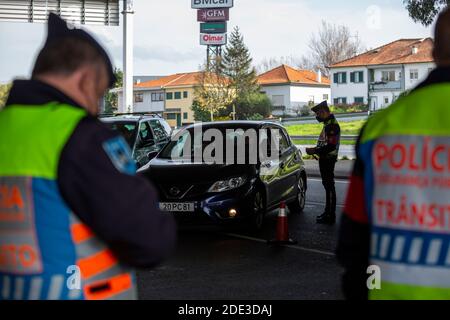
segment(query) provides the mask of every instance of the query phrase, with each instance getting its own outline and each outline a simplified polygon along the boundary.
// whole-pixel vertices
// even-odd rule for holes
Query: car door
[[[159,120],[156,119],[148,121],[152,130],[155,141],[156,149],[156,151],[160,151],[170,140],[170,138],[165,129]]]
[[[267,203],[269,207],[273,205],[277,202],[280,197],[280,192],[278,189],[279,185],[280,169],[280,161],[277,149],[277,154],[269,157],[268,159],[260,159],[260,169],[259,173],[261,182],[263,183],[266,189]],[[275,147],[273,134],[271,130],[277,129],[272,126],[264,126],[259,133],[259,153],[260,157],[263,155],[268,157],[269,150],[271,150],[273,145]],[[262,152],[261,148],[267,148],[267,152]]]
[[[275,178],[273,186],[274,190],[274,195],[276,196],[275,203],[285,199],[289,198],[295,185],[295,176],[293,176],[292,165],[292,161],[293,149],[291,148],[290,141],[287,137],[284,131],[281,127],[276,126],[271,128],[271,129],[278,134],[272,136],[272,141],[278,140],[279,151],[278,170],[276,180]]]
[[[157,146],[156,141],[151,128],[149,121],[142,121],[139,126],[138,136],[137,139],[135,149],[133,156],[137,164],[138,168],[142,167],[149,162],[148,153],[155,151],[157,151]]]
[[[300,174],[301,164],[301,159],[298,152],[297,148],[292,142],[288,134],[284,128],[280,128],[280,146],[283,146],[280,155],[280,188],[281,192],[280,195],[280,199],[287,199],[296,196],[297,190],[298,178]]]

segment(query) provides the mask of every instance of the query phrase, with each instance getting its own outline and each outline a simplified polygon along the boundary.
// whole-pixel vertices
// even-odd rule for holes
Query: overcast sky
[[[404,8],[402,0],[351,0],[346,1],[324,0],[235,0],[235,5],[230,12],[229,31],[235,26],[239,26],[256,65],[265,58],[285,56],[300,56],[307,53],[308,41],[320,25],[322,19],[332,23],[347,25],[355,35],[358,34],[367,48],[373,48],[401,38],[418,38],[432,36],[433,27],[426,28],[413,22]],[[199,26],[196,20],[196,11],[190,8],[190,0],[135,0],[135,40],[134,49],[135,75],[165,75],[180,72],[196,71],[205,58],[205,48],[199,45]],[[38,24],[0,22],[0,82],[7,82],[16,77],[28,77],[37,52],[45,38],[45,24]],[[97,27],[87,27],[107,48],[114,60],[115,65],[122,68],[122,27]]]

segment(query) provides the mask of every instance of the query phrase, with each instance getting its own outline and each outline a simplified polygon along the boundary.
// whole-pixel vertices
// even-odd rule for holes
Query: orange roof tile
[[[317,73],[309,70],[298,70],[286,65],[282,65],[278,67],[269,71],[258,76],[258,82],[260,85],[277,84],[299,84],[322,85],[330,85],[330,79],[322,75],[322,82],[319,83],[317,80]]]
[[[337,63],[330,66],[331,68],[344,67],[375,65],[398,64],[433,62],[432,52],[434,41],[430,38],[423,39],[401,39],[364,53],[343,61]],[[416,47],[418,50],[416,54],[413,54],[413,47]]]
[[[194,72],[190,73],[180,73],[145,82],[134,85],[135,88],[156,88],[154,87],[167,88],[181,86],[186,86],[195,85],[199,83],[198,79],[201,72]]]

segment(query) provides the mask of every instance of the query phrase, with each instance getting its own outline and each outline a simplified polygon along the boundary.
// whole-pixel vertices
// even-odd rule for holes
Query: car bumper
[[[253,197],[255,189],[253,185],[248,184],[235,190],[213,194],[206,194],[201,198],[179,200],[179,201],[161,199],[161,202],[185,202],[194,203],[195,212],[171,212],[179,221],[200,222],[227,223],[244,220],[252,216],[253,212]],[[236,210],[236,216],[230,216],[230,210]]]

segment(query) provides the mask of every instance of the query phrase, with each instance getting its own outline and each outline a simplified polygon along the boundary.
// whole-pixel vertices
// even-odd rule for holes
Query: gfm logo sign
[[[227,8],[223,8],[219,9],[202,9],[198,10],[197,17],[197,21],[200,22],[211,22],[224,21],[228,21],[229,19],[229,9]]]
[[[192,0],[191,4],[193,9],[200,9],[219,8],[229,8],[233,7],[233,0]]]
[[[227,41],[227,34],[200,34],[200,44],[203,45],[226,45]]]

